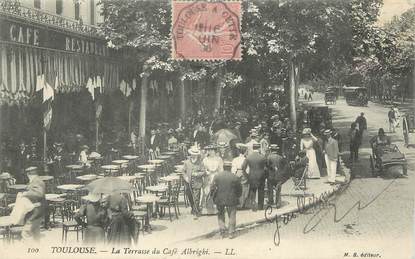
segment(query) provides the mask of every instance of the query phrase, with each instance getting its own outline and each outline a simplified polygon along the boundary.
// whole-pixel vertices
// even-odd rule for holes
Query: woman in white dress
[[[203,165],[206,171],[206,174],[203,182],[202,191],[201,206],[203,214],[216,214],[217,211],[213,202],[213,197],[208,197],[211,187],[212,182],[215,175],[223,170],[223,161],[221,157],[217,155],[216,151],[216,147],[212,145],[204,147],[207,151],[207,156],[203,160]]]
[[[311,132],[311,128],[304,128],[303,132],[303,136],[300,143],[300,149],[306,151],[306,155],[309,161],[308,164],[308,178],[315,179],[317,179],[321,177],[319,168],[317,163],[316,154],[314,147],[315,143],[316,145],[318,140]]]

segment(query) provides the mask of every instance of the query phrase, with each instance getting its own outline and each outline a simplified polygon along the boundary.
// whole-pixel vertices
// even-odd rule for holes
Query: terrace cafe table
[[[121,157],[127,160],[131,161],[135,160],[139,158],[139,156],[133,155],[125,155]]]
[[[86,174],[88,175],[84,175],[76,177],[76,179],[80,180],[81,181],[86,181],[84,182],[92,181],[98,178],[100,178],[99,176],[92,174]]]
[[[150,224],[151,212],[151,206],[160,200],[160,197],[157,196],[153,194],[145,194],[145,195],[137,197],[137,201],[140,203],[142,203],[146,204],[147,210],[147,220],[148,222],[146,226],[143,226],[151,229],[152,229]]]
[[[65,184],[63,185],[57,186],[57,189],[68,192],[74,191],[78,190],[84,186],[85,185],[77,184]]]
[[[8,189],[11,189],[17,191],[21,191],[26,190],[28,185],[24,184],[13,184],[15,185],[10,185],[9,184]]]
[[[109,174],[116,172],[120,169],[120,166],[116,165],[104,165],[100,167],[106,171],[104,172],[107,172]]]
[[[166,192],[168,189],[168,185],[164,184],[158,184],[160,185],[151,186],[147,186],[145,189],[150,192],[156,194],[157,197],[158,195],[158,194]]]
[[[112,163],[117,165],[121,168],[123,167],[121,166],[128,164],[129,161],[127,160],[113,160]]]
[[[161,181],[170,182],[176,181],[180,180],[180,175],[174,174],[173,174],[163,177],[160,178]]]

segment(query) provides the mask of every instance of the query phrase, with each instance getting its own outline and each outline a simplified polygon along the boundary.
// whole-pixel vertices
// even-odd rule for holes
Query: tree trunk
[[[139,128],[139,136],[141,137],[145,137],[146,131],[146,117],[147,99],[147,95],[148,79],[146,75],[144,75],[141,82],[141,98],[140,105]]]
[[[217,79],[216,83],[215,88],[216,86],[215,93],[215,110],[216,108],[219,112],[221,105],[222,89],[219,79],[218,81]]]
[[[289,77],[290,89],[289,93],[290,99],[290,117],[292,124],[293,131],[296,132],[297,130],[296,101],[296,91],[295,69],[294,60],[291,59],[290,62],[290,70]]]
[[[179,90],[180,106],[180,115],[183,121],[185,119],[186,113],[186,106],[185,89],[185,84],[184,80],[180,80]]]

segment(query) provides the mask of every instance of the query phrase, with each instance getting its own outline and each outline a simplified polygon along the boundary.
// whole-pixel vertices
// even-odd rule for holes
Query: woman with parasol
[[[124,180],[114,177],[106,177],[93,181],[85,187],[92,193],[104,195],[104,206],[107,210],[109,222],[107,228],[107,238],[109,243],[113,245],[130,245],[132,240],[136,238],[137,229],[138,223],[135,219],[132,213],[128,210],[129,206],[128,199],[123,195],[132,192],[132,187],[130,183]]]

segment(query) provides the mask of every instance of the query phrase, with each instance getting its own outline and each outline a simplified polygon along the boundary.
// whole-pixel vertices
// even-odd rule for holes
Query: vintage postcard
[[[11,259],[44,258],[200,258],[213,259],[236,258],[327,259],[359,258],[396,259],[414,258],[415,136],[415,0],[0,0],[0,258]]]

